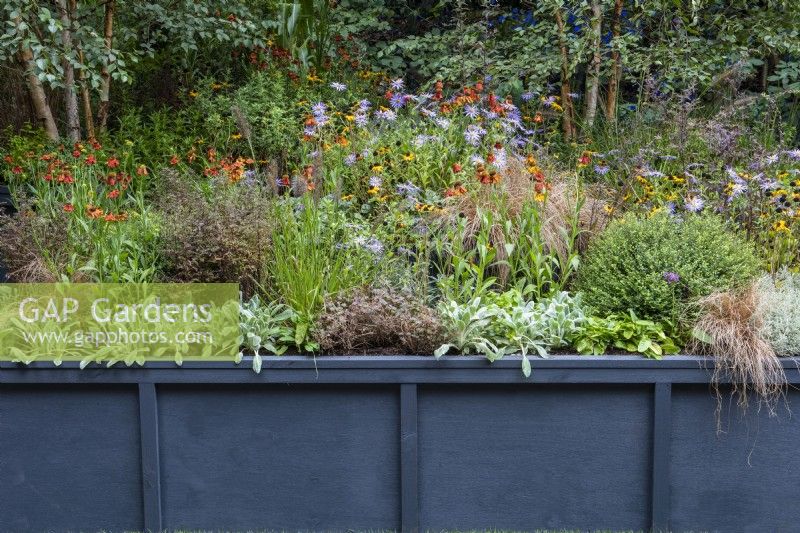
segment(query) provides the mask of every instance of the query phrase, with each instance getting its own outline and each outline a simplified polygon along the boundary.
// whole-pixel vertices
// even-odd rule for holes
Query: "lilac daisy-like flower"
[[[610,170],[610,166],[600,164],[596,164],[594,167],[594,171],[599,175],[603,176],[607,174]]]
[[[366,114],[362,113],[356,113],[354,116],[354,122],[357,126],[361,127],[365,127],[368,123],[368,118]]]
[[[793,150],[788,150],[783,153],[788,156],[791,159],[796,161],[800,161],[800,149],[791,149]]]
[[[443,129],[448,129],[451,123],[450,120],[449,120],[445,118],[438,118],[434,120],[437,126]]]
[[[705,203],[703,199],[698,196],[691,196],[685,200],[684,206],[686,210],[690,212],[697,213],[703,210]]]
[[[304,135],[309,136],[313,136],[317,133],[315,127],[311,126],[306,126],[304,129]]]
[[[331,82],[330,87],[339,92],[343,92],[348,88],[345,84],[338,82]]]
[[[365,112],[369,110],[371,108],[372,104],[369,100],[365,99],[361,99],[358,104],[358,108],[361,112]]]
[[[669,271],[671,272],[664,272],[662,276],[665,281],[669,284],[675,284],[679,282],[680,281],[680,277],[677,273],[673,272]]]
[[[376,175],[374,175],[369,178],[369,183],[370,187],[376,188],[381,187],[383,182],[382,178]]]
[[[670,215],[675,215],[677,211],[677,207],[675,203],[670,201],[665,204],[665,207],[667,211]]]
[[[472,145],[475,146],[479,145],[483,136],[486,134],[486,130],[474,124],[467,127],[464,133],[464,137],[467,142]]]
[[[731,187],[730,194],[730,199],[736,198],[736,197],[741,195],[747,192],[747,185],[743,182],[739,181],[734,183]]]
[[[528,91],[523,93],[522,92],[521,99],[525,102],[527,102],[533,99],[535,95],[534,94],[533,92]]]
[[[322,102],[318,102],[313,105],[311,109],[312,113],[315,117],[324,115],[326,113],[327,109],[327,108],[326,104]]]
[[[345,157],[344,162],[347,166],[351,166],[355,164],[357,160],[358,155],[354,153],[350,153]]]
[[[376,255],[380,255],[383,253],[384,247],[383,243],[378,239],[374,237],[371,237],[362,243],[363,248]]]
[[[507,154],[505,149],[497,149],[493,150],[494,160],[493,165],[499,170],[505,170],[507,167]]]
[[[405,95],[401,93],[397,93],[392,96],[389,103],[393,109],[400,109],[405,106],[406,100]]]
[[[474,105],[468,104],[464,106],[464,114],[468,117],[472,119],[477,119],[480,114],[480,109]]]
[[[542,103],[546,106],[550,106],[556,102],[556,97],[554,96],[549,96],[545,98],[543,98]]]
[[[485,160],[481,157],[477,155],[473,155],[470,157],[470,161],[473,165],[484,164],[485,164]]]
[[[397,78],[391,82],[391,89],[397,91],[402,91],[404,87],[404,80],[401,78]]]
[[[397,193],[403,196],[412,198],[416,198],[419,193],[421,189],[410,182],[406,182],[397,186]]]
[[[397,116],[396,112],[392,110],[380,110],[375,113],[378,118],[390,122],[396,120]]]

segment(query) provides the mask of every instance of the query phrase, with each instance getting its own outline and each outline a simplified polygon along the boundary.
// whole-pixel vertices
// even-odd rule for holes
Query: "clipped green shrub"
[[[713,216],[691,216],[681,219],[665,215],[658,215],[648,218],[625,218],[614,222],[592,243],[579,272],[577,287],[584,295],[584,303],[600,313],[626,313],[632,309],[639,317],[655,319],[676,319],[686,308],[686,304],[713,292],[741,286],[759,273],[759,263],[751,244],[728,229],[721,220]]]

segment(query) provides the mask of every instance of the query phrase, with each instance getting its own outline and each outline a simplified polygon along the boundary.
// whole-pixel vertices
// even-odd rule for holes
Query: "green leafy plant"
[[[677,342],[671,335],[672,325],[638,318],[632,311],[627,314],[615,314],[604,317],[591,316],[586,319],[574,342],[575,348],[582,354],[601,355],[612,348],[633,353],[639,353],[647,357],[659,359],[665,354],[679,353],[680,348]]]
[[[439,358],[452,348],[464,353],[481,353],[491,362],[510,354],[520,354],[523,374],[527,377],[532,373],[528,353],[535,353],[546,358],[549,349],[564,347],[570,344],[581,329],[584,316],[578,301],[566,293],[560,293],[549,299],[544,299],[537,302],[524,302],[519,291],[512,289],[492,300],[482,302],[479,297],[463,306],[452,301],[441,306],[440,311],[451,340],[450,344],[443,345],[433,353]]]
[[[267,276],[263,287],[276,298],[293,308],[299,315],[297,335],[298,345],[306,340],[310,329],[327,296],[334,295],[353,288],[370,284],[380,271],[384,257],[382,243],[369,234],[369,229],[347,220],[331,201],[323,200],[316,204],[309,195],[295,201],[288,198],[276,203],[273,213],[276,229],[273,235],[271,252],[264,266]]]
[[[296,336],[297,326],[297,315],[291,308],[279,303],[263,303],[257,294],[249,300],[240,303],[240,344],[244,349],[238,354],[237,363],[241,362],[246,350],[253,355],[253,369],[256,373],[260,373],[263,361],[261,351],[264,350],[273,355],[282,355],[289,347],[297,347],[305,351],[312,351],[317,347],[312,343],[305,343],[301,341],[298,345]]]

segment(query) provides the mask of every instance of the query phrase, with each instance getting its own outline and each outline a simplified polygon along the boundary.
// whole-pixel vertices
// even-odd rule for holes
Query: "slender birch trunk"
[[[561,102],[563,110],[562,127],[565,139],[569,141],[574,140],[576,136],[575,116],[573,103],[571,95],[571,91],[568,44],[566,38],[566,30],[560,6],[555,9],[555,17],[558,28],[559,36],[559,43],[561,63]]]
[[[60,137],[43,85],[35,73],[33,53],[29,48],[22,48],[19,53],[19,60],[25,70],[25,77],[36,117],[39,124],[45,131],[48,138],[52,141],[57,142]]]
[[[623,6],[623,0],[615,0],[614,12],[612,22],[612,70],[609,82],[606,105],[606,116],[609,121],[616,122],[617,112],[617,103],[622,71],[621,62],[621,57],[617,42],[621,34],[621,17]]]
[[[73,47],[71,31],[71,18],[68,6],[66,0],[58,0],[58,5],[62,27],[61,37],[64,50],[64,57],[63,61],[64,75],[65,109],[66,113],[68,138],[73,142],[78,142],[81,138],[81,129],[77,94],[75,84],[75,72],[71,57],[73,53]]]
[[[599,93],[600,77],[601,55],[602,14],[600,0],[592,0],[591,5],[592,17],[591,21],[592,41],[592,58],[588,67],[586,85],[586,100],[585,123],[586,129],[590,131],[593,128],[597,111],[597,106]]]
[[[102,131],[106,130],[110,103],[110,98],[111,76],[106,63],[101,70],[100,101],[98,111],[98,128]],[[107,55],[110,53],[113,45],[113,25],[115,9],[115,0],[106,0],[104,11],[104,42]]]

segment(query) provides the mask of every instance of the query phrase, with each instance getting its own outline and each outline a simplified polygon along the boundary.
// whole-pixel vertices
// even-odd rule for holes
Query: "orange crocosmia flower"
[[[12,173],[15,174],[21,174],[22,172],[22,168],[19,166],[14,166],[12,169]]]
[[[113,158],[108,159],[106,163],[109,168],[115,168],[119,167],[119,161],[117,158],[111,157]]]
[[[462,165],[458,163],[453,163],[452,165],[452,169],[453,173],[460,173],[462,170]]]
[[[74,180],[72,176],[68,173],[63,173],[58,176],[57,180],[59,183],[70,184],[74,182]]]
[[[73,157],[77,158],[81,156],[81,152],[79,149],[75,149],[72,153]]]
[[[114,199],[118,197],[120,193],[121,192],[117,189],[115,189],[107,193],[107,198],[112,199]]]
[[[13,158],[11,155],[7,155],[5,156],[4,157],[4,161],[9,164],[13,163]],[[43,157],[44,159],[44,156]]]
[[[177,155],[173,155],[170,160],[170,164],[173,166],[177,165],[180,163],[180,159]]]
[[[543,117],[541,113],[539,112],[537,112],[534,117],[533,120],[534,123],[542,123],[543,121]]]
[[[63,205],[63,211],[66,212],[70,213],[74,211],[74,207],[73,204],[69,203]]]
[[[144,165],[138,165],[136,173],[140,176],[146,176],[148,175],[148,171],[146,166]]]
[[[94,155],[91,154],[86,157],[85,162],[88,165],[93,165],[96,163],[96,159]]]

